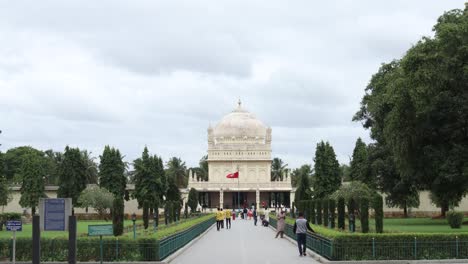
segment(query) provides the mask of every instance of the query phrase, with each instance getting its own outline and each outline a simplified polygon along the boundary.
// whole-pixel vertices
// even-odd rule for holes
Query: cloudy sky
[[[348,163],[356,138],[361,137],[370,142],[368,131],[350,120],[357,110],[366,85],[381,63],[400,57],[423,36],[430,36],[432,27],[444,11],[465,6],[462,0],[339,1],[212,1],[93,1],[0,1],[0,131],[0,151],[27,144],[40,149],[62,150],[67,145],[88,149],[98,156],[106,144],[118,147],[129,162],[139,156],[144,146],[167,159],[172,156],[180,157],[193,167],[207,150],[206,130],[209,124],[215,124],[235,107],[239,97],[245,107],[273,129],[273,156],[280,157],[293,167],[312,162],[316,144],[321,140],[328,140],[334,147],[340,163]]]

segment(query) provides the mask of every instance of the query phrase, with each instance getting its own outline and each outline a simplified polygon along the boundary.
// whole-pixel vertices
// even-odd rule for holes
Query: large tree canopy
[[[271,171],[271,179],[272,181],[283,180],[285,177],[287,170],[287,168],[288,164],[285,164],[281,159],[276,157],[272,160]]]
[[[361,109],[355,116],[355,120],[362,120],[364,127],[371,128],[371,136],[381,145],[389,150],[400,178],[399,183],[411,183],[411,179],[415,179],[419,188],[430,190],[444,215],[449,206],[454,206],[459,203],[468,190],[468,80],[468,22],[467,7],[464,11],[458,10],[447,12],[439,18],[434,28],[435,34],[433,38],[425,37],[409,50],[401,60],[396,60],[388,64],[384,64],[372,78],[362,102]]]

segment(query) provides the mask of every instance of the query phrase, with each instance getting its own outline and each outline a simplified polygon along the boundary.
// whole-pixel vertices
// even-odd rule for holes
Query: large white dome
[[[267,127],[251,113],[242,108],[240,101],[238,107],[231,112],[227,115],[214,127],[213,132],[214,137],[245,137],[243,136],[252,137],[265,138],[267,131]]]

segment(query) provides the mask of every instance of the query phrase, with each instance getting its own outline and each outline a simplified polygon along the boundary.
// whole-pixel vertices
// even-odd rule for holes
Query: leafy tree
[[[168,178],[172,179],[175,185],[180,188],[184,188],[187,187],[188,181],[187,169],[185,163],[180,158],[174,157],[167,162],[167,168],[166,172],[167,178]]]
[[[350,165],[350,173],[349,178],[350,176],[351,181],[360,181],[368,185],[370,188],[375,189],[376,186],[374,177],[372,177],[368,160],[368,152],[366,144],[359,138],[358,138],[355,145],[352,158]]]
[[[79,206],[78,199],[81,193],[86,187],[86,182],[87,178],[86,171],[87,168],[79,148],[71,148],[68,146],[66,146],[62,161],[59,168],[59,186],[57,194],[58,198],[71,198],[72,200],[73,206]]]
[[[191,212],[195,212],[197,208],[198,204],[198,192],[193,188],[191,188],[189,192],[188,198],[188,202],[187,203],[191,210]]]
[[[374,195],[376,191],[371,190],[367,185],[361,182],[357,181],[353,181],[346,185],[342,185],[339,190],[335,191],[331,196],[332,199],[338,200],[342,197],[348,205],[351,200],[354,200],[358,205],[362,198],[366,198],[369,202]]]
[[[27,155],[34,154],[40,157],[43,157],[44,153],[41,151],[33,148],[29,146],[23,146],[10,149],[5,153],[3,158],[4,162],[3,173],[7,180],[15,184],[21,184],[22,180],[20,172],[23,166],[22,166],[24,158]]]
[[[162,159],[156,156],[150,156],[147,147],[145,147],[141,158],[136,159],[134,162],[135,171],[134,176],[135,190],[132,196],[137,199],[139,208],[143,208],[143,219],[145,228],[148,228],[149,218],[148,220],[149,213],[149,209],[153,208],[158,211],[162,196],[166,194],[166,179],[163,166]]]
[[[379,143],[388,146],[394,158],[396,166],[403,179],[415,179],[419,188],[430,190],[438,199],[443,217],[451,204],[456,206],[465,195],[468,189],[468,137],[466,131],[468,116],[468,99],[466,85],[468,78],[466,72],[466,52],[468,40],[465,36],[468,23],[467,7],[463,10],[454,10],[444,13],[438,20],[433,29],[435,32],[434,37],[425,37],[410,49],[402,59],[383,65],[372,79],[361,104],[361,109],[356,116],[358,120],[362,120],[364,125],[371,128],[371,135]]]
[[[312,173],[312,170],[310,165],[304,165],[298,169],[297,174],[299,178],[298,184],[296,189],[295,198],[295,202],[297,205],[299,201],[307,200],[311,199],[312,195],[312,193],[310,183],[310,177]]]
[[[369,162],[371,165],[371,173],[376,176],[378,186],[381,191],[386,194],[386,204],[390,207],[397,207],[403,209],[405,218],[408,216],[408,208],[419,206],[419,194],[415,180],[411,178],[401,176],[396,167],[393,157],[386,147],[380,144],[371,144],[368,146],[369,152]]]
[[[125,176],[125,171],[126,167],[124,161],[123,163],[123,158],[118,149],[112,148],[109,146],[105,146],[103,153],[100,157],[99,172],[99,183],[100,187],[105,188],[116,196],[123,199],[125,192],[127,180]]]
[[[45,151],[46,169],[47,173],[46,184],[54,185],[58,185],[59,179],[59,170],[60,164],[63,158],[63,153],[59,152],[56,152],[50,149]]]
[[[93,186],[84,190],[79,197],[78,201],[79,207],[84,208],[90,207],[94,209],[98,214],[101,219],[104,218],[107,222],[107,216],[110,212],[110,208],[112,208],[113,203],[114,199],[114,195],[106,189],[97,187],[98,186]]]
[[[341,173],[341,177],[343,182],[347,182],[351,181],[350,174],[350,168],[349,166],[345,164],[341,164],[340,167]]]
[[[11,201],[12,197],[7,180],[6,179],[6,178],[0,175],[0,205],[2,208],[2,213],[3,211],[3,207],[7,205]]]
[[[286,174],[288,164],[284,164],[284,162],[279,158],[275,158],[272,160],[271,171],[271,181],[283,180]]]
[[[33,151],[29,151],[29,154],[23,155],[23,159],[21,163],[21,169],[19,173],[21,176],[22,181],[21,190],[21,197],[19,203],[22,207],[30,207],[33,215],[36,213],[36,208],[39,202],[39,199],[45,197],[45,191],[44,180],[46,176],[43,157],[39,155]]]
[[[207,162],[208,156],[206,155],[202,157],[199,162],[199,167],[191,169],[195,172],[196,172],[198,180],[208,181],[208,174],[209,170],[208,165],[208,160]]]
[[[125,164],[119,150],[108,146],[105,146],[103,153],[100,157],[99,172],[99,185],[109,191],[114,195],[115,199],[113,203],[112,216],[114,232],[114,235],[120,235],[123,233],[124,203],[123,199],[125,195],[127,179],[125,175]]]
[[[319,198],[323,198],[333,193],[340,187],[341,183],[341,175],[340,166],[336,158],[336,155],[331,144],[323,142],[318,143],[317,146],[314,161],[315,161],[314,168],[315,173],[313,183],[314,197]]]

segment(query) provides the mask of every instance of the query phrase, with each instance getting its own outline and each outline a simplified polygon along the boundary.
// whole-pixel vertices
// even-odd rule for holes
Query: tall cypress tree
[[[355,147],[353,151],[352,159],[350,165],[350,174],[349,176],[352,181],[360,181],[364,183],[372,189],[376,189],[376,184],[374,178],[371,173],[369,162],[368,151],[367,145],[363,142],[361,138],[358,138],[356,142]]]
[[[45,192],[44,179],[46,176],[44,165],[43,157],[36,154],[32,152],[28,153],[30,154],[24,155],[22,165],[20,171],[22,177],[21,196],[19,203],[22,207],[31,207],[32,214],[34,215],[39,202],[39,199],[45,197]]]
[[[327,142],[326,143],[322,141],[323,142],[318,143],[317,146],[314,160],[315,162],[314,166],[315,170],[314,179],[313,181],[314,197],[319,198],[323,198],[329,195],[338,190],[341,185],[341,171],[340,166],[336,158],[336,155],[332,146]]]
[[[64,198],[71,198],[74,206],[78,205],[78,199],[81,193],[86,187],[86,165],[81,155],[79,148],[71,148],[68,146],[66,146],[62,161],[59,168],[59,186],[57,194],[57,197]],[[74,212],[73,208],[71,212]]]
[[[100,157],[99,171],[100,187],[105,188],[114,195],[114,201],[112,209],[112,215],[114,230],[114,235],[118,236],[123,233],[124,203],[123,198],[124,200],[127,180],[125,176],[125,164],[119,150],[108,146],[105,146],[103,153]]]
[[[161,203],[160,200],[165,193],[166,184],[162,162],[162,159],[156,156],[150,156],[146,146],[141,157],[134,161],[135,173],[135,186],[134,197],[137,199],[139,207],[143,209],[143,219],[145,228],[148,228],[149,218],[149,209],[153,207],[156,211]]]

